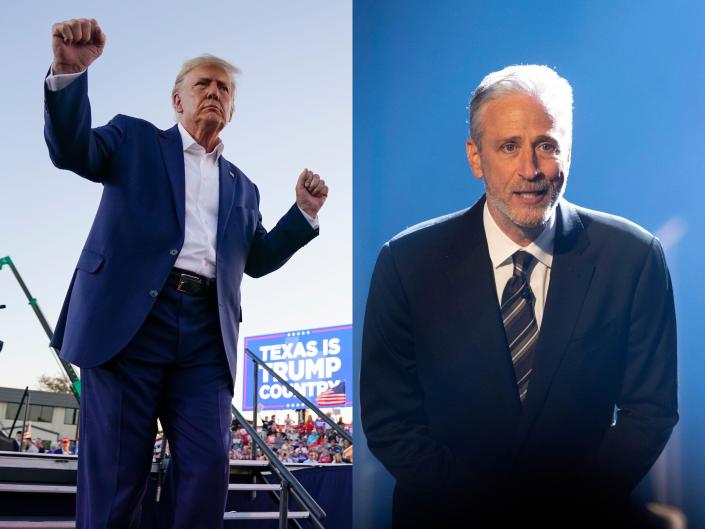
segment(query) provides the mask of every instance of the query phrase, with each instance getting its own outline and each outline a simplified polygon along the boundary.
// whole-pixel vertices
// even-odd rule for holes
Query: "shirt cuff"
[[[298,209],[309,223],[313,229],[318,229],[319,227],[319,221],[317,216],[314,218],[309,215],[297,204]]]
[[[67,74],[56,74],[50,73],[45,80],[46,85],[49,90],[54,92],[59,91],[66,87],[86,71],[87,70],[82,71],[77,73]]]

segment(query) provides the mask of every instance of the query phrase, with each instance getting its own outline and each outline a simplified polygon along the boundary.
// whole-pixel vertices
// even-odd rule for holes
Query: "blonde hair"
[[[231,92],[233,104],[231,106],[231,117],[234,110],[234,101],[236,84],[235,77],[241,73],[238,68],[225,60],[210,54],[203,54],[199,56],[186,61],[177,75],[172,90],[172,102],[174,96],[179,90],[184,80],[188,73],[197,68],[203,66],[214,66],[220,68],[228,74],[233,88]],[[176,122],[180,121],[181,114],[176,111],[175,116]]]

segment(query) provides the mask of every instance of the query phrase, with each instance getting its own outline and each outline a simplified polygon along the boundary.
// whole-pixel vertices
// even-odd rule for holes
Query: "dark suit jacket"
[[[528,395],[522,408],[516,388],[514,372],[506,341],[482,219],[483,199],[470,209],[426,222],[397,235],[382,248],[372,277],[364,324],[360,389],[362,422],[370,449],[396,479],[393,515],[397,527],[412,527],[432,511],[431,522],[444,513],[481,512],[493,517],[510,514],[515,500],[534,510],[537,518],[564,504],[623,497],[641,480],[663,448],[677,419],[676,380],[676,333],[672,287],[661,247],[656,237],[624,219],[580,208],[562,200],[558,208],[553,266]]]
[[[105,126],[91,129],[91,115],[87,92],[87,73],[57,93],[45,89],[45,136],[51,158],[57,167],[71,170],[86,178],[103,184],[103,193],[95,219],[76,267],[57,325],[52,345],[60,349],[63,358],[81,367],[90,368],[106,362],[124,348],[141,326],[164,285],[184,243],[185,189],[184,160],[181,138],[176,126],[163,132],[144,120],[118,115]],[[258,188],[234,165],[220,156],[216,278],[221,329],[232,376],[234,381],[236,348],[241,315],[240,288],[243,273],[256,277],[272,272],[284,264],[293,253],[318,234],[294,205],[270,232],[261,225]]]

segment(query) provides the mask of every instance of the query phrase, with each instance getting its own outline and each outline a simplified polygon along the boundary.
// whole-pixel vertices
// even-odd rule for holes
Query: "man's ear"
[[[482,179],[484,175],[482,169],[479,146],[476,143],[472,138],[468,138],[466,145],[466,152],[468,161],[472,171],[474,175],[477,179]]]
[[[183,112],[183,108],[182,108],[180,95],[178,93],[174,93],[172,97],[172,105],[176,113],[181,113]]]

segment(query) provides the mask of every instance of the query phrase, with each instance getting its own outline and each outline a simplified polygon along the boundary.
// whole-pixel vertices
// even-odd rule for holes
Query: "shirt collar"
[[[205,153],[205,149],[195,141],[181,123],[178,123],[178,129],[181,136],[183,148],[184,152],[188,151],[200,154],[214,155],[216,161],[220,156],[224,148],[223,142],[221,140],[211,153]]]
[[[552,264],[556,225],[556,217],[555,212],[551,217],[548,224],[540,235],[526,247],[522,247],[510,239],[497,225],[489,211],[486,201],[483,208],[483,223],[492,265],[495,269],[502,265],[512,261],[513,254],[518,250],[522,250],[531,254],[547,268],[551,268]]]

